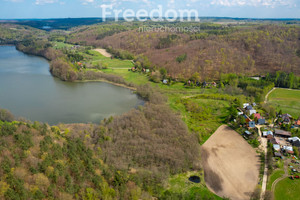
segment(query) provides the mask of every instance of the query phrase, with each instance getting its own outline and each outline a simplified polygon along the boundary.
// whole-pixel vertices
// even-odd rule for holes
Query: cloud
[[[13,3],[22,2],[25,0],[4,0],[6,1],[15,2]]]
[[[295,6],[295,4],[294,0],[213,0],[211,3],[211,5],[218,5],[230,7],[233,6],[256,6],[254,7],[263,6],[269,7],[286,6]],[[192,0],[190,1],[194,1],[196,0]]]
[[[51,4],[54,3],[58,2],[58,0],[36,0],[35,3],[37,5]]]
[[[92,3],[94,3],[94,0],[82,0],[82,4],[85,5]]]

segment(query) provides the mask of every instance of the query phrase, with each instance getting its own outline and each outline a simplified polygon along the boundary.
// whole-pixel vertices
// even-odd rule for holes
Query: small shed
[[[245,131],[245,134],[249,136],[252,134],[250,131]]]
[[[282,155],[282,154],[278,152],[274,152],[274,156],[277,157],[281,157]]]
[[[168,80],[166,79],[164,79],[163,82],[163,84],[168,84]]]

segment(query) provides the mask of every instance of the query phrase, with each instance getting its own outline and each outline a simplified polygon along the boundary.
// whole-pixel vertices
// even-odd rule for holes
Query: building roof
[[[291,133],[283,130],[277,129],[275,129],[275,134],[283,136],[291,136]]]
[[[300,140],[299,137],[292,137],[288,138],[288,140],[294,142]]]
[[[244,103],[243,106],[243,108],[245,108],[251,104],[247,103]]]
[[[295,122],[295,126],[296,125],[300,126],[300,120],[298,120]]]
[[[261,124],[265,124],[266,123],[265,119],[261,119],[263,118],[259,119],[258,118],[258,123]]]
[[[274,150],[279,151],[280,149],[280,145],[278,144],[273,144],[273,146]]]
[[[278,142],[275,138],[271,138],[270,141],[272,144],[278,144]]]
[[[282,117],[283,118],[292,118],[292,116],[290,114],[286,113],[287,114],[283,114]]]
[[[267,134],[268,136],[267,131],[263,131],[262,134],[263,132],[263,136],[267,136]]]
[[[258,113],[255,113],[254,116],[254,118],[260,119],[261,117],[262,116]]]
[[[252,133],[248,131],[246,131],[245,132],[247,135],[251,135]]]
[[[248,110],[253,110],[253,107],[250,105],[249,105],[245,108]]]
[[[254,128],[255,126],[255,121],[250,121],[249,123],[249,127]]]
[[[281,157],[282,156],[281,153],[277,152],[274,153],[275,157]]]
[[[283,146],[283,149],[287,151],[293,151],[293,147],[291,146]]]

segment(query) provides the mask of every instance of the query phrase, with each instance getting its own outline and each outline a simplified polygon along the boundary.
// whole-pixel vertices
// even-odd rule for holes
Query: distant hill
[[[51,30],[58,29],[67,30],[74,27],[86,25],[91,25],[104,22],[102,18],[93,17],[95,18],[63,18],[41,19],[0,19],[0,23],[13,23],[17,24],[30,26],[36,28],[46,30]],[[268,19],[258,18],[240,18],[220,17],[200,17],[201,22],[218,22],[222,23],[235,22],[260,23],[275,23],[296,24],[300,24],[300,19],[288,18],[280,19],[272,18]],[[111,18],[108,18],[107,21],[115,21]],[[125,21],[121,17],[118,21]]]
[[[104,26],[92,26],[84,30],[80,29],[68,36],[68,42],[125,50],[136,55],[142,54],[148,57],[151,63],[151,67],[164,67],[172,77],[182,78],[190,78],[194,73],[199,73],[202,80],[207,79],[218,79],[221,73],[235,73],[247,75],[256,75],[265,74],[268,72],[273,73],[277,71],[292,72],[297,75],[300,75],[300,27],[296,25],[268,24],[247,24],[240,25],[209,23],[195,23],[191,24],[185,23],[171,23],[162,25],[171,27],[194,26],[200,26],[200,31],[196,33],[178,33],[153,31],[147,32],[140,31],[140,29],[133,25],[131,30],[122,30],[112,34],[108,31],[102,30]],[[145,26],[155,26],[152,24],[145,24]]]

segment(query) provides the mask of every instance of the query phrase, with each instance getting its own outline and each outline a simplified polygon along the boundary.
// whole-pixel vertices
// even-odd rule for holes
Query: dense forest
[[[68,36],[67,41],[74,43],[84,43],[90,45],[129,51],[136,56],[142,54],[148,57],[151,63],[149,67],[153,68],[158,67],[167,69],[168,73],[175,78],[188,78],[197,72],[201,74],[201,79],[219,79],[221,73],[227,73],[238,72],[245,75],[257,75],[277,71],[292,72],[297,75],[300,75],[300,70],[299,66],[300,60],[299,54],[300,44],[299,36],[300,28],[296,26],[270,25],[255,25],[243,27],[225,27],[215,24],[200,24],[200,33],[190,33],[146,32],[141,32],[132,25],[132,30],[124,31],[102,39],[97,36],[103,34],[103,30],[99,27],[90,28],[85,30],[80,29]],[[185,54],[187,59],[180,61],[177,58]],[[182,23],[176,26],[183,26]],[[195,26],[194,23],[189,26]]]

